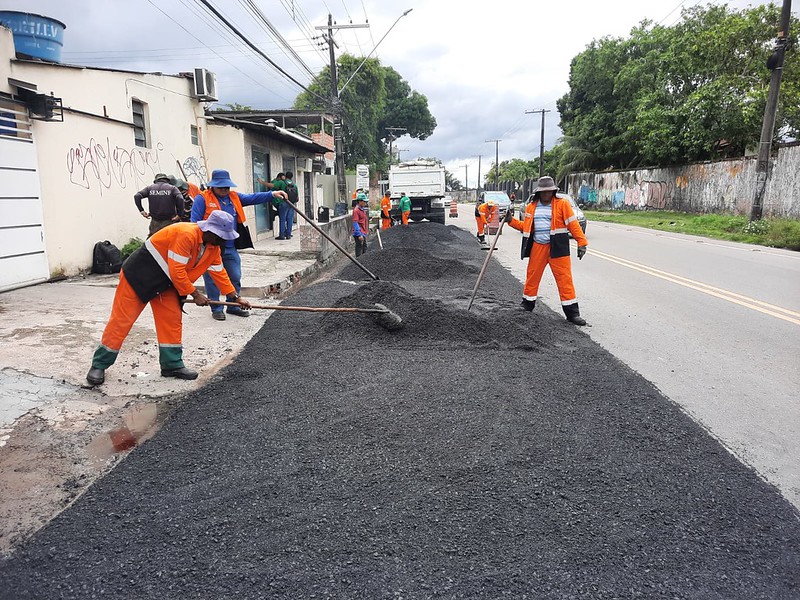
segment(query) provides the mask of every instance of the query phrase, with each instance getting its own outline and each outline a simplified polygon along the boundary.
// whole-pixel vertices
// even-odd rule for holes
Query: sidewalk
[[[46,404],[52,400],[50,380],[78,389],[85,384],[85,372],[89,369],[91,356],[109,316],[118,274],[77,276],[58,283],[46,283],[0,294],[0,436],[6,435],[17,419],[31,410]],[[184,354],[187,365],[202,371],[198,381],[188,382],[160,377],[155,332],[150,311],[146,308],[126,341],[117,363],[109,370],[106,384],[96,390],[84,391],[92,396],[141,396],[156,397],[197,388],[245,344],[262,325],[271,312],[254,310],[249,318],[230,317],[224,322],[213,321],[207,308],[187,306],[184,321]],[[302,279],[314,274],[320,267],[313,255],[300,251],[299,235],[283,242],[272,238],[256,241],[255,248],[242,251],[242,295],[265,304],[265,298],[275,298],[285,294]],[[27,386],[19,383],[21,374],[36,382]],[[14,386],[8,385],[11,379],[18,383]],[[201,278],[196,284],[203,289]]]

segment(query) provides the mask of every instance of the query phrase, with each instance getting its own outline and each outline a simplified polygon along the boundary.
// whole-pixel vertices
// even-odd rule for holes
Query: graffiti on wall
[[[164,149],[160,143],[153,149],[136,147],[129,149],[118,146],[111,146],[108,136],[105,141],[98,141],[92,138],[85,144],[79,143],[69,148],[66,154],[66,162],[70,183],[88,190],[97,189],[102,197],[103,192],[115,186],[125,190],[128,186],[139,187],[151,181],[156,173],[160,171],[158,153]]]
[[[194,176],[199,183],[204,184],[208,181],[208,175],[207,170],[199,158],[195,157],[187,157],[182,164],[183,172],[187,179],[187,180]]]
[[[639,209],[665,209],[671,206],[676,196],[675,191],[686,186],[685,182],[656,181],[644,180],[621,186],[616,189],[608,189],[591,187],[588,183],[582,182],[579,188],[578,198],[581,203],[592,206],[599,205],[609,205],[614,209],[628,208]]]

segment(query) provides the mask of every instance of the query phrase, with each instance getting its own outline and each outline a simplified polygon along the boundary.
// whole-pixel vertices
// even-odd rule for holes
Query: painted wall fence
[[[736,159],[663,168],[641,169],[595,173],[576,173],[567,177],[567,191],[580,202],[590,207],[618,210],[670,210],[700,213],[722,213],[749,214],[755,192],[756,178],[756,158],[741,158]],[[800,218],[800,145],[780,146],[776,157],[772,160],[770,175],[764,200],[764,216],[794,218]]]

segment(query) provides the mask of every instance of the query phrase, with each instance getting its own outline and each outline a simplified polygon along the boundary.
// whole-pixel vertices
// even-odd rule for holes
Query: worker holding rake
[[[194,223],[177,223],[157,232],[127,259],[122,267],[110,317],[102,336],[101,342],[94,353],[91,367],[86,378],[90,385],[104,384],[106,369],[116,361],[120,348],[135,322],[148,303],[152,307],[159,346],[159,357],[162,376],[190,380],[197,379],[198,373],[185,367],[182,358],[182,313],[180,296],[191,296],[195,304],[202,306],[210,304],[208,298],[194,286],[193,282],[208,271],[221,291],[227,295],[228,300],[245,309],[251,307],[247,301],[239,297],[223,267],[220,248],[226,241],[238,238],[233,215],[216,209],[204,220]]]

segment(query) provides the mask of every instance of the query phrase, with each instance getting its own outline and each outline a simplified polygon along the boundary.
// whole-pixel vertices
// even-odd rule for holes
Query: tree
[[[682,11],[682,20],[673,27],[665,27],[645,21],[633,29],[627,38],[603,38],[593,42],[572,60],[569,79],[569,92],[558,101],[565,146],[558,171],[562,175],[569,170],[658,166],[717,158],[723,149],[729,155],[740,155],[758,143],[770,73],[766,67],[779,21],[779,9],[771,4],[735,11],[724,5],[696,6]],[[800,132],[800,76],[795,48],[798,28],[795,19],[786,57],[776,135],[794,137]]]
[[[385,170],[388,160],[388,142],[387,127],[404,127],[411,137],[422,140],[430,136],[436,126],[436,121],[429,111],[426,97],[411,89],[409,84],[391,67],[384,67],[377,58],[367,59],[359,69],[362,59],[345,53],[339,57],[337,65],[339,85],[344,85],[354,72],[358,71],[346,88],[339,93],[346,166],[353,169],[357,163],[368,163],[378,170]],[[331,105],[319,98],[330,98],[330,69],[326,66],[308,87],[313,94],[304,91],[295,100],[294,109],[331,110]]]

